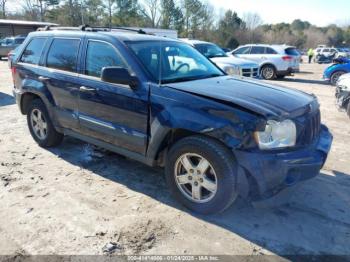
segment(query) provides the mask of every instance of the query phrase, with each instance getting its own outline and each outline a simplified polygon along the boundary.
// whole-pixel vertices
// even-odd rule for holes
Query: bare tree
[[[7,0],[0,0],[0,6],[2,15],[1,16],[2,18],[6,18],[6,4]]]
[[[106,0],[106,6],[108,14],[108,23],[110,27],[112,24],[112,19],[113,9],[115,2],[115,0]]]
[[[160,23],[161,18],[160,11],[160,6],[161,4],[159,0],[145,0],[144,3],[145,1],[144,7],[146,8],[142,11],[145,15],[150,21],[150,25],[153,27],[158,27]]]
[[[249,12],[244,14],[243,15],[242,20],[244,21],[246,30],[247,30],[246,34],[248,43],[249,42],[255,42],[259,41],[260,35],[258,30],[256,29],[263,24],[263,21],[259,14],[255,13],[251,13]]]

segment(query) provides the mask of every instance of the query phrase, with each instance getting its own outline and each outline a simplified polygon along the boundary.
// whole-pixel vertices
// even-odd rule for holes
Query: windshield
[[[213,44],[194,44],[195,48],[202,54],[208,58],[221,57],[227,57],[227,54],[219,47]]]
[[[151,76],[158,82],[162,84],[167,83],[171,83],[187,81],[221,76],[225,74],[213,64],[205,57],[192,47],[187,44],[173,41],[142,41],[140,42],[127,42],[127,44]]]

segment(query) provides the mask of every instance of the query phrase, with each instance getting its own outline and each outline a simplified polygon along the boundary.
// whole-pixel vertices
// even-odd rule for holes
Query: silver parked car
[[[17,36],[15,37],[7,37],[1,40],[0,41],[0,61],[3,57],[7,57],[10,52],[16,48],[21,44],[22,44],[26,37],[24,36]]]
[[[289,75],[299,71],[299,66],[301,58],[301,55],[296,48],[292,46],[282,45],[251,44],[250,44],[241,46],[236,49],[230,53],[233,56],[241,58],[248,59],[254,61],[260,65],[261,76],[265,79],[270,80],[277,78],[282,78]]]
[[[198,40],[180,39],[190,44],[202,54],[208,58],[229,75],[235,75],[247,77],[259,77],[259,66],[256,62],[249,60],[231,56],[227,55],[224,50],[215,44]]]

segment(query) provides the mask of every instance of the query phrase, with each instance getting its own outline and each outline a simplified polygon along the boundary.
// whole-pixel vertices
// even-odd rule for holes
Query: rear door
[[[62,127],[74,130],[78,130],[79,126],[77,114],[78,110],[78,98],[80,85],[77,71],[78,69],[78,61],[80,46],[82,42],[82,39],[78,37],[74,38],[56,37],[51,40],[44,63],[46,70],[41,73],[40,80],[46,86],[49,91],[55,106],[54,108],[58,122]]]
[[[264,61],[268,59],[266,54],[265,53],[265,47],[263,46],[252,46],[250,53],[249,59],[254,61],[258,63],[259,64],[263,63]]]
[[[97,139],[130,151],[144,155],[146,150],[148,125],[148,90],[140,87],[134,90],[125,85],[108,83],[101,80],[101,72],[103,67],[114,66],[124,67],[130,71],[123,57],[114,45],[109,42],[91,39],[87,39],[85,44],[83,73],[80,77],[82,82],[80,89],[79,102],[79,110],[80,132],[87,136]]]

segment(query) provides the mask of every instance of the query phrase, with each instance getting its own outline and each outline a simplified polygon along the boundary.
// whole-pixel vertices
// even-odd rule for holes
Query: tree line
[[[2,18],[31,20],[36,21],[47,21],[66,26],[77,26],[83,24],[98,26],[117,26],[150,27],[177,30],[180,37],[185,37],[199,39],[214,42],[224,47],[233,49],[241,44],[252,43],[287,44],[296,46],[301,49],[315,47],[319,44],[323,44],[331,46],[350,46],[350,26],[340,27],[334,24],[324,27],[317,27],[308,22],[297,19],[290,23],[265,24],[257,13],[247,13],[240,17],[233,10],[219,11],[206,2],[199,0],[0,0],[0,10]],[[10,1],[12,6],[18,7],[14,12],[6,11]]]

